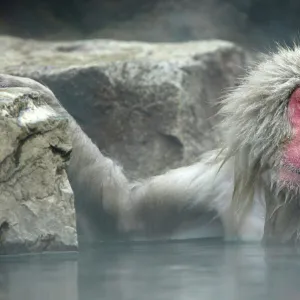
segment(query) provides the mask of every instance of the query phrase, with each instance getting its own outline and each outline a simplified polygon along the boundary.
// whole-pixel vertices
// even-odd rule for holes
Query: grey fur
[[[281,163],[281,157],[284,147],[293,135],[288,121],[287,108],[290,95],[295,88],[300,85],[300,49],[295,45],[294,48],[287,48],[279,47],[277,53],[262,57],[262,61],[254,66],[241,81],[239,86],[230,92],[224,100],[221,112],[224,118],[220,128],[225,128],[223,146],[226,156],[224,163],[230,158],[234,159],[234,190],[233,201],[234,209],[242,214],[246,212],[253,199],[253,193],[257,185],[264,184],[266,188],[272,192],[272,201],[280,204],[282,198],[291,201],[298,192],[294,187],[282,186],[278,180],[277,174]],[[262,179],[268,177],[267,181]]]

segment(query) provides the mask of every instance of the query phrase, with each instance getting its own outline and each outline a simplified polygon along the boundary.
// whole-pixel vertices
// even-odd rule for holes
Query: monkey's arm
[[[264,213],[265,209],[260,198],[263,197],[262,190],[257,190],[255,201],[252,208],[242,221],[239,224],[236,219],[236,215],[232,210],[231,202],[233,190],[233,167],[230,161],[220,170],[221,161],[218,156],[218,150],[208,152],[203,155],[198,163],[185,167],[172,170],[162,175],[157,176],[134,185],[131,191],[130,204],[129,206],[132,213],[132,218],[127,217],[126,220],[134,219],[133,225],[139,224],[144,231],[148,230],[152,231],[164,229],[168,229],[169,225],[173,229],[187,221],[198,220],[198,224],[199,235],[196,237],[207,237],[215,235],[213,227],[207,227],[205,223],[209,223],[213,220],[208,218],[217,218],[221,221],[223,229],[223,235],[225,239],[258,240],[262,238],[264,226]],[[201,233],[201,226],[205,226],[205,234]]]
[[[73,123],[73,149],[69,169],[70,180],[76,196],[80,193],[80,190],[84,191],[81,198],[76,200],[82,203],[80,210],[93,206],[88,213],[90,217],[93,212],[99,211],[99,215],[95,215],[94,218],[102,218],[104,213],[109,215],[115,219],[119,230],[133,236],[170,237],[184,225],[194,223],[205,227],[216,218],[222,218],[230,203],[232,189],[231,178],[219,178],[218,167],[213,161],[212,156],[208,159],[204,158],[197,164],[172,170],[164,174],[141,181],[132,183],[128,181],[119,165],[109,158],[104,156],[80,128],[77,124]],[[215,235],[214,232],[205,232],[205,236]],[[98,226],[103,226],[100,221]]]
[[[74,186],[81,187],[92,195],[91,199],[110,215],[116,218],[119,230],[138,236],[171,236],[187,224],[203,227],[206,231],[201,233],[201,228],[196,228],[200,232],[193,237],[208,237],[217,235],[215,226],[208,226],[214,218],[220,218],[223,227],[225,238],[230,239],[235,238],[244,239],[261,239],[263,231],[264,221],[263,217],[264,211],[256,201],[254,209],[246,218],[239,228],[234,220],[235,216],[231,210],[231,202],[233,186],[233,169],[230,163],[223,167],[219,173],[220,164],[216,159],[217,151],[206,153],[199,162],[193,165],[172,170],[164,174],[138,182],[130,183],[125,176],[121,167],[109,158],[104,156],[86,135],[82,131],[77,124],[74,124],[73,145],[73,153],[69,169]]]

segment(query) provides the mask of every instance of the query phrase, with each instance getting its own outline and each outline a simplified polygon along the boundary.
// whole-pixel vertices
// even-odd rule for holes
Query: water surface
[[[274,246],[266,248],[256,245],[244,245],[224,244],[214,241],[188,241],[177,243],[161,243],[103,244],[92,248],[82,249],[80,254],[28,256],[5,258],[0,258],[0,300],[92,300],[96,299],[107,300],[182,300],[221,300],[249,299],[254,300],[287,300],[300,299],[300,257],[295,248],[284,246]]]

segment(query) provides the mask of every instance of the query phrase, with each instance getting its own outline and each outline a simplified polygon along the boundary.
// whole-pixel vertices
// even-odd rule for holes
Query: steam
[[[56,39],[67,40],[71,39],[104,38],[122,40],[134,40],[152,42],[179,42],[193,40],[222,39],[231,41],[240,44],[250,50],[266,50],[275,45],[274,41],[290,43],[298,34],[300,2],[296,0],[291,0],[287,2],[280,0],[154,0],[121,0],[117,1],[103,0],[67,0],[63,1],[51,0],[31,0],[29,5],[25,5],[21,0],[4,0],[0,12],[0,32],[24,37],[46,39]]]

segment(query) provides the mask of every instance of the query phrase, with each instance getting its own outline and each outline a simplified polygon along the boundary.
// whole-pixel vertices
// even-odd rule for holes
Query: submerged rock
[[[74,205],[74,196],[67,177],[65,168],[71,151],[71,142],[67,133],[68,119],[59,118],[55,112],[47,105],[43,95],[28,88],[19,88],[0,88],[0,225],[0,254],[11,254],[18,253],[77,249],[77,242],[76,221]]]
[[[241,75],[245,61],[245,55],[242,49],[231,43],[222,41],[208,41],[173,44],[154,44],[134,42],[121,42],[106,40],[92,40],[72,42],[41,42],[4,37],[0,39],[0,72],[33,78],[49,86],[68,111],[79,123],[91,138],[96,142],[100,149],[121,162],[131,177],[142,177],[157,174],[170,168],[194,162],[202,152],[215,148],[217,134],[213,132],[213,127],[216,122],[217,103],[222,90],[233,85],[237,76]]]

